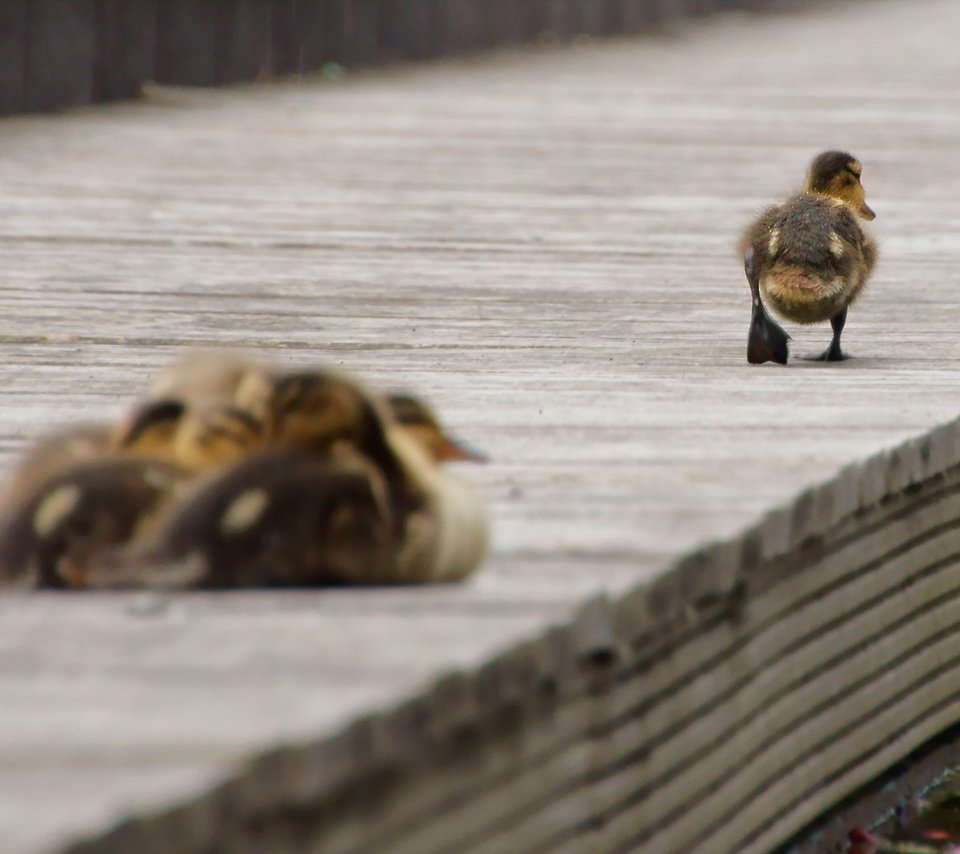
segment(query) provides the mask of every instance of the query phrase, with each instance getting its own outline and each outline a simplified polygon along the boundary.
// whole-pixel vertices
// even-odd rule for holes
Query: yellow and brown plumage
[[[177,400],[161,400],[150,402],[138,408],[115,439],[115,452],[151,457],[174,463],[196,475],[229,464],[262,447],[266,440],[265,429],[260,420],[245,410],[231,404],[221,404],[192,408]]]
[[[117,425],[101,425],[89,435],[68,433],[27,456],[41,461],[26,473],[0,527],[0,585],[110,588],[143,586],[172,588],[280,585],[416,583],[459,579],[476,568],[487,547],[486,506],[468,483],[441,468],[442,460],[483,458],[445,434],[433,412],[419,399],[405,395],[378,396],[338,371],[268,371],[234,356],[205,367],[195,353],[168,370],[154,389],[173,396],[148,398]],[[199,383],[190,382],[195,367]]]
[[[310,402],[297,416],[294,444],[253,453],[229,468],[204,478],[184,499],[170,509],[147,536],[87,578],[89,585],[107,587],[213,587],[415,583],[458,580],[477,567],[487,548],[487,518],[483,502],[469,484],[441,469],[430,445],[374,405],[361,417],[364,401],[351,400],[339,377],[333,380],[336,389],[322,390],[323,375],[315,375],[312,380],[294,384],[308,393],[295,399]],[[349,402],[338,415],[315,403],[326,400],[329,406]],[[281,398],[288,413],[294,405],[286,392]]]
[[[809,169],[803,191],[779,205],[767,209],[749,228],[740,243],[753,300],[753,312],[748,348],[748,362],[787,361],[787,334],[766,315],[764,303],[788,320],[807,325],[830,320],[834,333],[831,345],[820,358],[826,361],[839,361],[845,357],[839,345],[848,309],[861,293],[876,262],[876,244],[861,228],[857,218],[872,220],[876,216],[865,201],[860,163],[847,152],[827,151],[815,158]]]

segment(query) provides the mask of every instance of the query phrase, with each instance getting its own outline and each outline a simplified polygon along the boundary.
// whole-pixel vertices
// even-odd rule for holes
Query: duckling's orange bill
[[[483,452],[470,446],[464,442],[445,435],[435,449],[437,459],[442,462],[459,461],[466,461],[480,463],[489,462],[489,456]]]

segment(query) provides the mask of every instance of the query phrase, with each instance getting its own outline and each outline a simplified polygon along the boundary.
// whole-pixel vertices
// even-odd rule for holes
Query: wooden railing
[[[180,85],[214,86],[276,76],[309,73],[332,63],[350,67],[471,52],[554,37],[599,36],[654,30],[680,18],[736,8],[762,9],[783,5],[784,0],[68,0],[0,0],[0,114],[55,110],[88,103],[135,97],[146,81]]]

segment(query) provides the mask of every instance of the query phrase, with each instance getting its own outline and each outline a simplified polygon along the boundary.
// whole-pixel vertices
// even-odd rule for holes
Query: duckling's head
[[[321,371],[290,373],[276,378],[266,404],[266,420],[271,443],[282,447],[307,449],[326,452],[343,443],[349,444],[366,452],[372,437],[381,445],[382,427],[368,395],[352,382],[334,374]]]
[[[390,394],[388,398],[388,404],[395,420],[427,451],[431,458],[438,462],[461,460],[477,462],[486,462],[489,458],[484,454],[453,438],[444,431],[435,415],[424,402],[415,397],[404,394]]]
[[[859,161],[848,153],[840,151],[828,151],[820,154],[813,160],[807,174],[805,189],[808,192],[829,197],[841,201],[860,217],[867,220],[875,219],[876,214],[865,202],[865,192],[861,181],[862,167]]]
[[[186,413],[174,439],[174,460],[189,471],[202,472],[231,463],[256,450],[263,444],[265,437],[264,427],[261,421],[245,410],[231,405],[221,405]]]
[[[114,436],[114,446],[123,453],[169,460],[174,458],[174,442],[186,411],[186,405],[178,399],[160,399],[148,403],[133,410],[121,423]]]
[[[260,420],[244,409],[228,404],[212,405],[200,408],[190,408],[178,400],[159,400],[150,402],[139,408],[128,418],[115,435],[115,446],[123,453],[174,462],[189,471],[197,473],[209,470],[234,461],[260,447],[265,439],[265,430]]]

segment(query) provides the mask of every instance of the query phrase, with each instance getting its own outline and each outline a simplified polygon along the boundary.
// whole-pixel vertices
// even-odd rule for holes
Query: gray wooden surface
[[[29,851],[98,827],[131,809],[165,804],[223,776],[253,749],[334,731],[359,714],[407,696],[440,672],[470,665],[566,616],[591,591],[619,591],[657,576],[672,558],[701,542],[736,532],[767,508],[854,460],[956,414],[959,240],[960,57],[955,46],[960,8],[947,0],[879,0],[782,17],[725,16],[685,28],[670,40],[623,40],[356,75],[347,80],[207,93],[158,90],[142,104],[85,110],[59,117],[5,119],[0,126],[0,448],[7,462],[38,430],[72,419],[118,415],[157,368],[186,344],[242,344],[289,365],[332,364],[356,370],[377,385],[425,392],[456,432],[491,453],[493,464],[466,470],[492,502],[495,553],[477,577],[457,588],[179,596],[11,596],[0,598],[0,835],[8,851]],[[751,213],[798,185],[809,157],[824,147],[846,147],[861,158],[882,257],[874,281],[848,322],[844,343],[857,358],[844,364],[749,368],[744,359],[749,294],[732,245]],[[794,356],[823,349],[829,330],[792,328]]]

